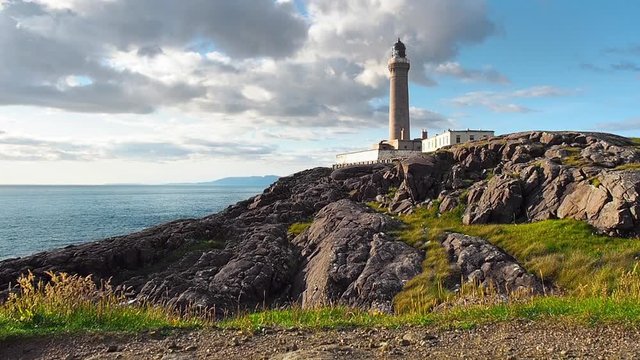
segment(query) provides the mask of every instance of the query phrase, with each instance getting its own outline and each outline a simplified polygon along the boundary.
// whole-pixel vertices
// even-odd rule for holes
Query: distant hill
[[[204,184],[220,186],[229,186],[258,187],[266,187],[272,184],[279,179],[279,176],[271,175],[267,175],[265,176],[260,176],[238,177],[228,177],[209,182],[203,183]]]

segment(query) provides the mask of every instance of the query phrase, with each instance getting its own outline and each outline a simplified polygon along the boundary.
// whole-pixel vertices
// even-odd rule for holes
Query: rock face
[[[638,194],[640,190],[640,152],[634,143],[626,138],[610,134],[565,132],[525,132],[506,135],[460,145],[403,162],[398,177],[403,181],[394,197],[399,201],[391,201],[391,211],[397,208],[404,212],[413,211],[407,205],[407,200],[414,206],[438,198],[443,200],[441,213],[452,209],[451,196],[463,190],[467,193],[466,200],[467,205],[463,219],[465,224],[502,223],[524,222],[560,218],[570,218],[587,221],[601,233],[618,236],[640,236],[640,219],[638,205]]]
[[[503,223],[515,222],[521,211],[523,200],[523,192],[521,180],[517,178],[515,179],[506,175],[497,175],[489,180],[487,183],[482,182],[472,188],[469,193],[468,200],[469,205],[463,217],[463,223],[468,224],[479,224],[492,222]]]
[[[294,298],[299,298],[303,308],[308,308],[339,304],[368,308],[391,313],[393,296],[402,290],[404,283],[420,273],[423,257],[418,250],[404,243],[392,239],[384,232],[400,225],[387,216],[373,212],[365,206],[348,200],[341,200],[327,206],[317,214],[311,226],[292,242],[301,249],[302,265],[294,283]]]
[[[447,251],[451,260],[457,267],[465,280],[486,286],[494,286],[497,291],[502,294],[508,294],[521,291],[537,293],[542,293],[543,285],[541,281],[533,275],[529,273],[512,257],[497,247],[483,239],[455,233],[450,233],[446,237],[442,244]]]

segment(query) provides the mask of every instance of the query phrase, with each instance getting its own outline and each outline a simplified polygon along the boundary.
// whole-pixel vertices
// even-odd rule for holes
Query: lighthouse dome
[[[401,42],[399,38],[398,39],[398,40],[394,45],[392,48],[393,55],[394,57],[398,57],[405,58],[406,56],[406,46]]]

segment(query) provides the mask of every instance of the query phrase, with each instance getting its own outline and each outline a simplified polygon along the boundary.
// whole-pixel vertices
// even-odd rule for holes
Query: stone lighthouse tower
[[[388,68],[390,72],[390,92],[389,115],[389,143],[394,145],[396,149],[400,148],[399,144],[403,141],[410,140],[409,95],[408,90],[408,73],[410,68],[410,64],[409,60],[406,56],[406,48],[399,38],[392,48],[392,55],[388,62]]]

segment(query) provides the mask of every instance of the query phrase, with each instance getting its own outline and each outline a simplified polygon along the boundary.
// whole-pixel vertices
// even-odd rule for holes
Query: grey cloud
[[[228,115],[229,121],[244,121],[245,116],[258,125],[277,125],[307,127],[351,128],[380,126],[386,122],[386,115],[371,105],[371,100],[385,96],[388,90],[385,74],[376,69],[377,80],[365,85],[358,77],[369,67],[372,60],[382,67],[396,36],[401,36],[407,45],[412,64],[411,80],[426,85],[435,85],[422,64],[449,62],[464,44],[481,42],[494,32],[494,25],[488,18],[485,2],[477,0],[434,0],[398,2],[388,6],[380,6],[375,0],[348,0],[344,1],[310,0],[307,5],[310,16],[306,20],[297,15],[292,4],[266,0],[215,1],[197,0],[178,2],[167,0],[121,0],[79,3],[81,7],[63,11],[44,8],[12,0],[0,14],[0,48],[16,50],[0,53],[0,104],[18,104],[54,107],[75,111],[148,113],[162,106],[176,106]],[[222,54],[224,59],[203,59],[184,82],[170,85],[131,71],[117,71],[105,61],[113,48],[129,51],[147,60],[166,55],[171,49],[214,50]],[[494,82],[507,80],[495,70],[464,69],[460,76]],[[270,94],[269,100],[257,101],[244,95],[242,85],[258,86]],[[88,77],[93,82],[87,86],[61,87],[60,80],[71,75]],[[272,62],[271,70],[261,70],[262,63]],[[376,16],[351,16],[374,11]],[[8,9],[20,15],[6,16]]]
[[[154,57],[156,56],[164,53],[161,47],[157,45],[150,45],[148,46],[144,46],[139,48],[137,52],[138,56],[149,57]]]
[[[369,0],[347,0],[338,2],[331,0],[309,0],[308,6],[312,15],[320,21],[311,25],[309,33],[311,42],[324,54],[342,56],[354,61],[361,61],[369,59],[379,59],[385,55],[380,49],[389,49],[398,36],[407,44],[407,55],[416,66],[411,80],[426,85],[432,84],[422,65],[441,63],[455,57],[461,45],[481,42],[496,31],[495,25],[488,19],[485,1],[480,0],[451,0],[447,1],[435,0],[395,2],[382,7],[379,1]],[[361,15],[345,17],[341,15],[354,13]]]
[[[303,45],[307,32],[307,25],[304,19],[296,13],[293,5],[269,0],[242,0],[226,1],[192,0],[181,2],[170,0],[119,0],[94,2],[78,5],[78,9],[62,10],[47,9],[47,14],[55,23],[55,30],[66,38],[85,46],[97,41],[126,49],[131,46],[144,47],[167,45],[182,47],[191,42],[196,41],[210,44],[235,57],[256,57],[260,56],[283,57],[291,54]],[[10,2],[7,8],[22,4],[22,1],[15,0]]]
[[[48,161],[67,160],[88,160],[90,157],[91,148],[86,145],[52,141],[26,137],[16,136],[8,136],[5,131],[0,134],[0,160],[21,161],[40,161],[44,160]]]
[[[595,129],[602,129],[614,131],[618,131],[639,130],[640,128],[640,117],[636,118],[632,118],[622,121],[604,122],[596,124]]]
[[[14,0],[6,3],[0,13],[0,48],[8,50],[0,52],[0,105],[29,105],[44,106],[82,112],[121,113],[149,113],[158,107],[185,103],[205,94],[203,86],[183,83],[169,85],[142,75],[113,69],[106,61],[110,46],[125,49],[136,45],[140,56],[154,57],[162,53],[162,45],[186,48],[193,39],[203,39],[231,55],[243,57],[260,56],[284,57],[290,54],[300,47],[306,37],[306,22],[295,14],[290,4],[278,4],[270,0],[212,1],[196,0],[183,3],[166,0],[127,0],[92,3],[90,7],[60,11],[46,8],[33,2]],[[70,88],[64,86],[64,79],[70,76],[84,76],[93,82],[88,86]],[[229,71],[229,66],[209,62],[208,66]]]
[[[277,148],[273,145],[242,142],[218,142],[201,139],[188,138],[171,141],[127,141],[102,144],[88,144],[77,142],[54,141],[20,136],[9,136],[4,133],[0,133],[0,160],[41,161],[58,161],[63,160],[92,161],[109,159],[153,161],[173,161],[194,158],[227,158],[252,159],[276,153]]]
[[[141,75],[112,69],[84,54],[70,43],[48,38],[21,28],[16,20],[7,16],[4,12],[0,12],[0,48],[12,50],[0,53],[0,105],[30,105],[43,106],[81,112],[123,113],[147,113],[153,111],[159,104],[170,105],[186,101],[204,94],[204,88],[182,84],[168,85]],[[87,86],[70,87],[60,81],[71,75],[85,76],[93,82]]]
[[[187,148],[176,144],[164,142],[126,142],[113,145],[107,148],[107,157],[112,157],[120,159],[149,160],[176,160],[188,158],[193,153]]]

